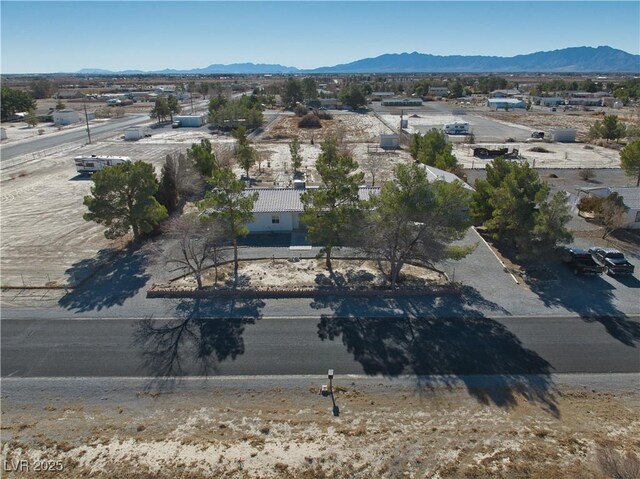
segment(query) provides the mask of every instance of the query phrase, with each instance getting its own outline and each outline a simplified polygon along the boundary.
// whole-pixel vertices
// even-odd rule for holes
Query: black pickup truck
[[[604,267],[596,263],[589,251],[574,247],[563,247],[560,251],[562,261],[572,268],[574,274],[576,275],[580,274],[591,275],[602,274],[604,270]]]
[[[606,273],[610,275],[632,275],[634,272],[634,266],[626,260],[623,253],[615,249],[611,248],[592,247],[588,251],[596,262],[604,267]]]

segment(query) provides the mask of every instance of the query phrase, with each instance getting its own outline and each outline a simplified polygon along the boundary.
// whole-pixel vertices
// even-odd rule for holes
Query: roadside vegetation
[[[541,180],[538,173],[525,163],[510,162],[502,158],[497,158],[486,168],[487,174],[486,180],[475,181],[475,191],[471,200],[470,213],[476,224],[483,226],[494,240],[510,243],[515,246],[522,257],[529,258],[552,251],[558,244],[572,242],[572,235],[566,228],[571,216],[564,192],[558,192],[549,199],[549,186]]]
[[[104,233],[105,237],[109,239],[116,239],[132,231],[134,241],[140,240],[144,234],[148,234],[167,217],[167,209],[158,202],[155,197],[159,187],[152,165],[141,161],[130,163],[121,163],[94,173],[92,178],[94,185],[91,189],[91,195],[85,196],[84,203],[89,211],[83,215],[86,221],[94,221],[99,224],[104,224],[107,228]]]

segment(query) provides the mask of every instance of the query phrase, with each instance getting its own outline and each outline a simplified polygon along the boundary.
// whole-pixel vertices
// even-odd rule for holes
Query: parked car
[[[572,268],[574,275],[582,274],[591,275],[602,274],[604,270],[604,267],[596,263],[589,251],[571,246],[568,246],[560,249],[560,255],[563,262]]]
[[[623,253],[615,249],[611,248],[592,247],[588,250],[589,252],[597,263],[604,267],[605,272],[610,275],[632,275],[634,272],[634,266],[626,260]]]
[[[538,139],[544,139],[545,134],[541,131],[535,131],[531,133],[531,138]]]
[[[180,128],[181,126],[181,121],[177,120],[172,122],[172,128]]]

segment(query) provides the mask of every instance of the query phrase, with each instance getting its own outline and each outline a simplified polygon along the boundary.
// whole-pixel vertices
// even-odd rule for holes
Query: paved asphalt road
[[[626,343],[612,333],[619,324],[614,317],[588,321],[575,317],[530,317],[446,319],[346,319],[331,317],[312,319],[275,318],[223,320],[219,319],[153,320],[145,330],[139,320],[76,319],[72,320],[2,320],[1,356],[3,377],[129,377],[174,375],[180,362],[182,374],[218,376],[322,374],[329,367],[343,374],[385,375],[472,374],[502,375],[568,373],[640,373],[640,351],[634,343]],[[640,326],[638,319],[625,318],[626,323]]]
[[[36,137],[30,141],[22,142],[15,144],[11,143],[0,147],[0,156],[3,160],[7,160],[24,155],[80,141],[83,142],[87,140],[86,127],[80,127],[66,133]],[[90,125],[92,142],[112,136],[115,132],[120,131],[129,126],[149,122],[150,118],[148,113],[128,115],[122,118],[113,119],[103,123]],[[206,112],[208,100],[201,100],[193,104],[195,113],[199,113]],[[191,105],[188,103],[182,103],[184,114],[191,114]]]
[[[67,133],[63,133],[35,138],[31,141],[14,144],[9,144],[0,148],[0,155],[3,160],[11,159],[20,156],[79,141],[85,141],[87,138],[86,128],[77,128]],[[92,141],[113,135],[114,131],[123,129],[126,127],[144,122],[149,120],[149,114],[139,114],[128,116],[97,125],[90,125]]]

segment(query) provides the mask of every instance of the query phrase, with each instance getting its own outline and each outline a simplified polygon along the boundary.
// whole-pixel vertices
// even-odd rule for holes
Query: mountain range
[[[569,73],[603,72],[612,73],[640,73],[640,55],[635,55],[606,46],[590,47],[583,46],[507,57],[489,56],[442,56],[420,53],[383,54],[377,57],[362,59],[349,63],[303,70],[294,67],[275,64],[236,63],[232,64],[213,64],[206,67],[186,70],[167,69],[154,71],[131,70],[117,71],[87,68],[75,73],[86,75],[106,75],[117,74],[124,75],[157,74],[161,75],[182,74],[279,74],[314,73],[484,73],[530,72]]]

